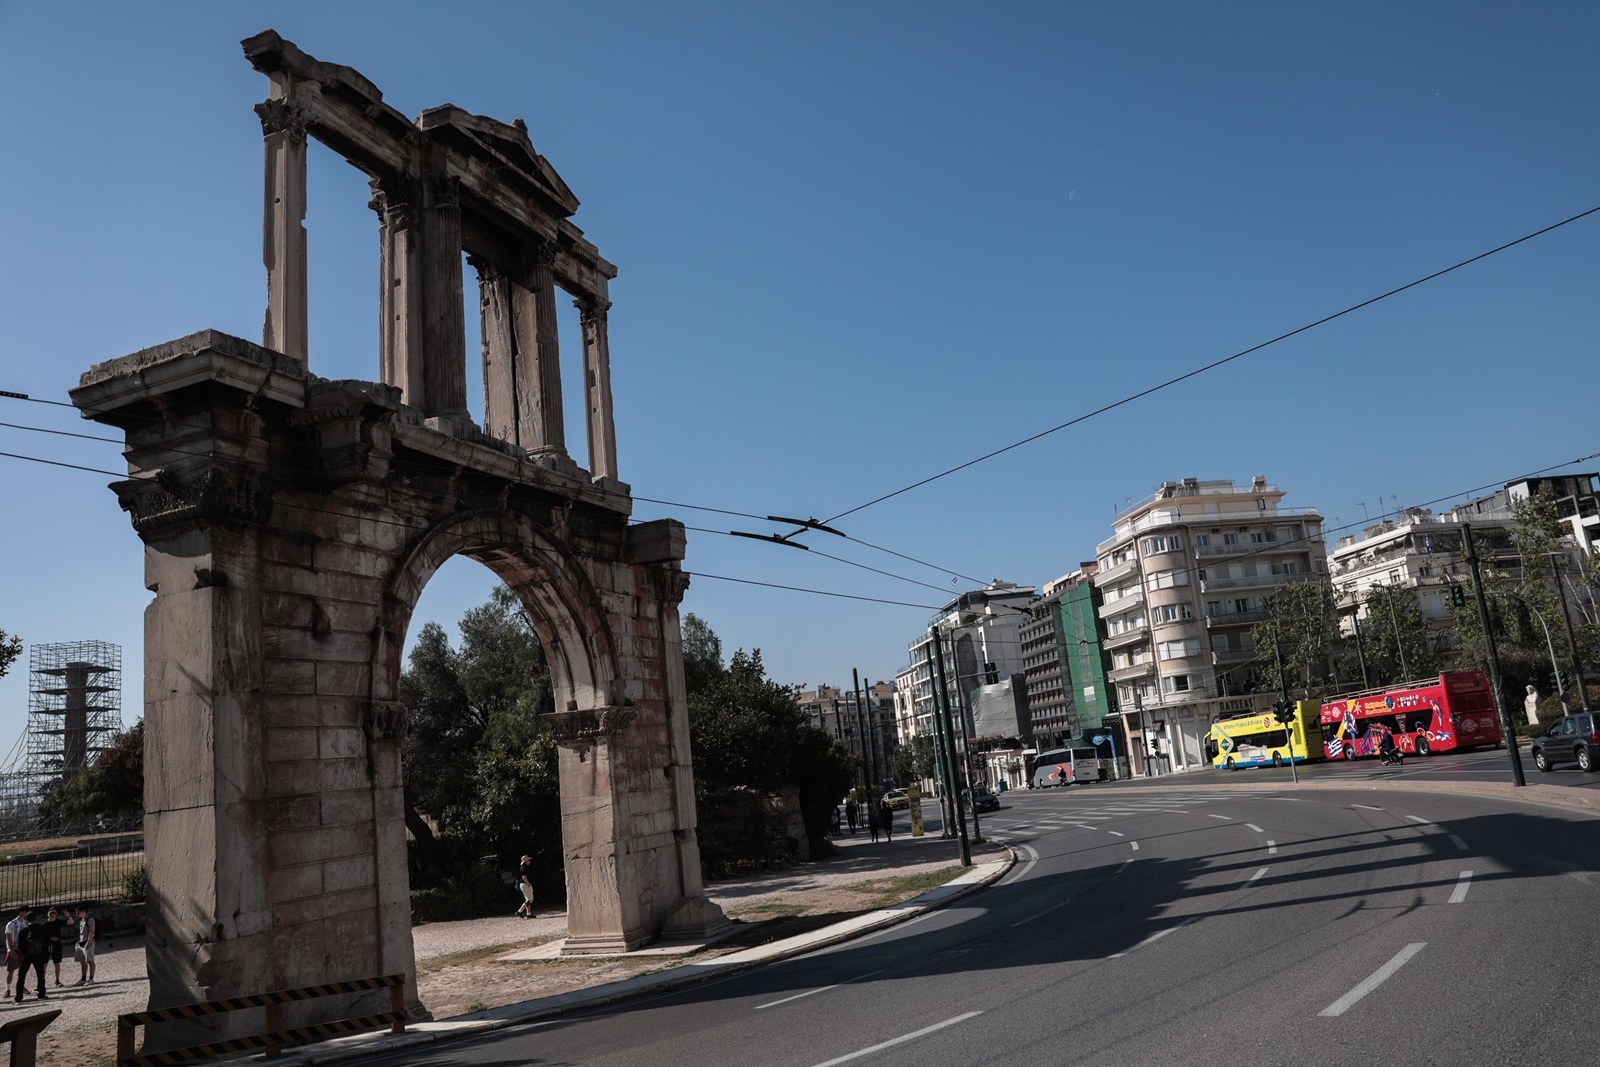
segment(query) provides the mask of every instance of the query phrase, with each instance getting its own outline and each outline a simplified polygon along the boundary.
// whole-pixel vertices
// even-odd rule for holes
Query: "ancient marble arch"
[[[579,203],[525,130],[444,105],[408,120],[353,68],[319,61],[270,30],[243,42],[246,57],[271,83],[258,108],[265,144],[264,237],[269,296],[262,344],[207,330],[92,367],[72,396],[84,415],[125,432],[129,477],[113,486],[146,550],[145,696],[151,1007],[404,971],[416,1005],[399,757],[407,716],[397,699],[402,645],[421,589],[444,560],[462,554],[488,565],[528,607],[548,654],[555,683],[571,952],[631,950],[657,937],[704,937],[727,922],[703,896],[680,643],[684,527],[671,519],[629,526],[630,487],[618,479],[607,335],[608,282],[617,272],[570,220]],[[370,177],[378,237],[379,381],[323,380],[307,365],[306,138],[316,137]],[[580,307],[588,471],[567,455],[555,313],[558,288]],[[462,250],[479,274],[485,409],[481,428],[467,413]],[[336,997],[285,1023],[351,1013]]]

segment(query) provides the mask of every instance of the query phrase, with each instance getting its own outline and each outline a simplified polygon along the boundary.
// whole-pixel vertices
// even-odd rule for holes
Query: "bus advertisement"
[[[1296,703],[1296,715],[1287,732],[1285,726],[1277,721],[1272,711],[1221,720],[1213,724],[1206,740],[1206,751],[1214,766],[1232,770],[1242,767],[1271,765],[1280,766],[1288,762],[1303,762],[1322,758],[1321,738],[1317,726],[1319,705],[1311,700]]]
[[[1323,704],[1319,713],[1324,751],[1329,759],[1353,759],[1377,754],[1383,735],[1392,734],[1400,751],[1421,756],[1482,746],[1499,746],[1503,740],[1489,683],[1481,669],[1441,673],[1437,678],[1348,695]]]

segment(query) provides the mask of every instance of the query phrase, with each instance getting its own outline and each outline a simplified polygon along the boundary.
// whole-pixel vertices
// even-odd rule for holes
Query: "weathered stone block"
[[[274,905],[307,898],[320,896],[324,891],[323,867],[320,863],[278,868],[269,872],[269,896]]]
[[[269,726],[266,731],[266,757],[269,762],[279,762],[317,759],[318,751],[318,736],[316,730],[304,728],[274,728]]]
[[[321,661],[316,664],[315,691],[319,696],[363,696],[369,691],[372,668],[370,662],[333,662]]]
[[[268,840],[268,861],[273,868],[372,854],[373,849],[373,833],[370,825],[357,824],[298,831],[288,831],[271,834]]]

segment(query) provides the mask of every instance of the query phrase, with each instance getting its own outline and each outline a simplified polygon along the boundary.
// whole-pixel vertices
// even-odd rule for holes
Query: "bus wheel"
[[[1225,768],[1228,770],[1232,771],[1236,769],[1234,757],[1229,756],[1226,761]]]
[[[1430,754],[1429,742],[1426,736],[1418,736],[1416,743],[1416,755],[1425,757]]]
[[[1281,767],[1283,764],[1282,754],[1274,751],[1272,760],[1274,767]]]

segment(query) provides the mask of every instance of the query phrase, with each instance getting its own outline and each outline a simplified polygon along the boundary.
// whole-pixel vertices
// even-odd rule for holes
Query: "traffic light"
[[[1149,738],[1149,746],[1150,754],[1154,756],[1160,756],[1159,741],[1155,738]]]
[[[1288,725],[1294,721],[1295,715],[1295,703],[1288,701],[1274,702],[1274,717],[1279,724]]]
[[[1450,588],[1450,594],[1451,604],[1456,607],[1465,607],[1466,601],[1463,585],[1459,584],[1452,584]]]

